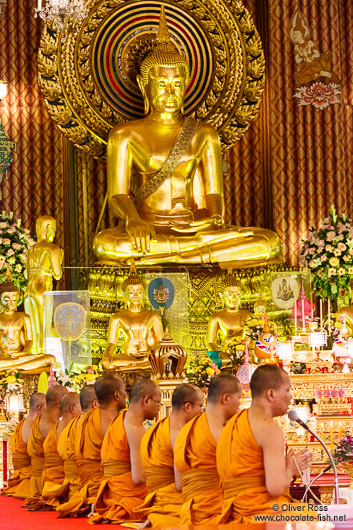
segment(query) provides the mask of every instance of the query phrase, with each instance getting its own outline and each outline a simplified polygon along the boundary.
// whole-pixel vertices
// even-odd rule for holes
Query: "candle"
[[[342,425],[340,421],[339,423],[339,440],[341,440],[342,436]]]
[[[331,451],[335,450],[334,449],[333,436],[333,421],[331,421],[330,424],[330,443]]]
[[[320,328],[323,329],[323,313],[322,300],[320,297],[320,303],[319,301],[320,305]]]
[[[328,299],[328,330],[330,330],[331,323],[330,320],[331,320],[330,317],[330,299]]]
[[[302,303],[302,326],[305,331],[305,310],[304,301],[303,297],[301,301]]]
[[[37,7],[38,11],[42,10],[42,0],[38,0],[38,9]]]
[[[294,309],[295,326],[295,337],[297,334],[297,300],[295,300]]]
[[[313,320],[313,296],[311,292],[310,296],[310,300],[311,312],[311,320]]]

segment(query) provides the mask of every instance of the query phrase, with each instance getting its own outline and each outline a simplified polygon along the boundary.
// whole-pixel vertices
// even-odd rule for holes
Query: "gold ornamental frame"
[[[49,26],[44,27],[38,55],[39,69],[39,82],[49,113],[65,136],[76,146],[92,157],[104,158],[108,135],[113,126],[133,118],[129,116],[129,110],[123,101],[121,109],[115,105],[109,83],[114,80],[114,74],[101,72],[100,64],[117,71],[116,76],[125,77],[127,90],[133,103],[140,96],[135,94],[134,82],[129,74],[138,54],[146,53],[153,44],[153,36],[158,24],[157,16],[150,17],[148,26],[134,30],[132,25],[136,19],[131,15],[130,41],[124,46],[120,44],[119,53],[114,56],[110,51],[115,43],[111,41],[113,32],[109,32],[109,23],[115,24],[121,14],[142,10],[146,4],[151,13],[165,5],[168,25],[171,19],[171,37],[182,53],[187,54],[193,47],[194,63],[198,63],[198,70],[195,75],[203,76],[204,90],[200,95],[196,106],[185,107],[185,114],[212,124],[219,131],[223,150],[227,150],[243,135],[258,112],[264,85],[265,62],[261,41],[250,15],[240,0],[128,0],[86,0],[85,4],[89,10],[88,16],[76,27],[69,27],[59,34]],[[194,36],[180,33],[180,40],[176,28],[184,27],[180,22],[184,15],[185,27],[190,28]],[[202,71],[202,59],[207,60],[210,71]],[[108,80],[105,87],[100,81],[99,74]],[[196,78],[195,86],[201,85]],[[137,35],[139,30],[142,36]]]

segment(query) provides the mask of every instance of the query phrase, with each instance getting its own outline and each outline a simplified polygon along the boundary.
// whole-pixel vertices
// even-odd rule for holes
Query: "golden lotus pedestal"
[[[207,325],[209,317],[223,308],[219,294],[223,289],[224,276],[228,273],[216,265],[208,265],[202,267],[198,266],[158,268],[138,269],[138,273],[158,272],[162,273],[177,272],[188,273],[188,285],[189,289],[188,310],[189,339],[187,344],[181,344],[189,351],[199,351],[206,350],[205,338],[207,334]],[[128,275],[130,269],[112,266],[101,266],[97,265],[81,271],[80,288],[87,288],[90,294],[91,302],[90,318],[91,322],[92,358],[100,359],[106,347],[107,331],[110,317],[116,312],[125,309],[125,305],[121,288],[123,282]],[[284,263],[238,269],[232,271],[241,281],[243,294],[242,301],[242,308],[252,311],[255,303],[261,291],[261,286],[265,283],[270,285],[272,273],[290,270]],[[267,294],[270,296],[270,289]]]

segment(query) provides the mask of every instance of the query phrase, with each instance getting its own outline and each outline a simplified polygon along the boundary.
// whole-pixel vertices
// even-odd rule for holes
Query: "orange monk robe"
[[[216,442],[209,428],[206,413],[202,413],[194,418],[181,429],[176,439],[174,447],[174,460],[177,467],[182,476],[182,483],[183,503],[180,515],[182,524],[191,524],[202,525],[215,522],[218,518],[222,507],[222,493],[216,466]]]
[[[78,424],[81,417],[79,416],[73,418],[60,434],[58,440],[58,452],[63,460],[65,477],[63,485],[63,490],[60,494],[61,499],[65,496],[65,501],[71,498],[75,492],[79,490],[81,486],[80,478],[78,473],[78,469],[76,461],[75,448],[75,440],[76,440]]]
[[[252,515],[269,513],[273,515],[280,512],[273,512],[271,507],[276,504],[280,505],[295,502],[287,493],[279,497],[273,497],[268,493],[265,483],[265,474],[262,450],[256,442],[249,425],[247,410],[243,410],[234,416],[223,429],[217,445],[217,467],[222,484],[224,500],[219,523],[249,523],[254,522]]]
[[[144,503],[136,510],[136,514],[143,519],[149,519],[152,525],[161,527],[176,526],[180,526],[180,512],[183,502],[183,498],[182,493],[177,491],[175,484],[174,469],[174,458],[170,435],[170,418],[164,418],[152,426],[142,438],[140,450],[142,462],[144,468],[148,493]]]
[[[39,422],[40,418],[38,418],[33,422],[31,433],[27,445],[27,450],[28,454],[31,458],[32,475],[30,484],[31,486],[31,496],[36,497],[41,496],[42,488],[42,475],[44,467],[44,455],[43,444],[45,439],[40,430],[39,426]]]
[[[49,432],[43,444],[44,456],[44,469],[42,477],[43,486],[42,491],[41,501],[47,505],[52,506],[57,506],[60,504],[59,493],[62,489],[62,486],[65,478],[63,461],[58,452],[57,445],[58,444],[57,431],[58,423],[56,423]]]
[[[101,462],[101,450],[103,439],[103,434],[101,426],[100,412],[99,408],[88,411],[80,420],[77,429],[75,444],[75,449],[76,461],[81,484],[81,489],[75,492],[69,501],[57,507],[59,513],[59,517],[66,517],[70,516],[75,517],[86,514],[90,511],[90,505],[95,503],[96,498],[100,483],[103,477]]]
[[[108,428],[103,442],[101,454],[104,473],[104,478],[101,483],[95,504],[95,510],[96,514],[89,518],[89,523],[94,524],[107,520],[116,522],[133,521],[139,520],[135,513],[135,509],[143,502],[148,492],[145,484],[136,486],[132,480],[130,458],[130,451],[123,421],[125,416],[126,411],[119,414],[112,422]]]
[[[24,499],[31,496],[31,491],[30,482],[32,473],[31,468],[31,459],[27,452],[27,444],[23,442],[22,433],[22,429],[25,419],[22,419],[16,427],[11,439],[11,449],[14,472],[13,477],[8,482],[8,488],[4,489],[3,493],[8,496]]]

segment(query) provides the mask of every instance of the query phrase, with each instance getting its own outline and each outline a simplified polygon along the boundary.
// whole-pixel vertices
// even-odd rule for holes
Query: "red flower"
[[[299,87],[293,97],[297,97],[299,100],[299,105],[312,105],[316,108],[321,109],[327,108],[331,104],[341,103],[339,95],[341,94],[339,85],[333,83],[325,84],[321,82],[314,82],[311,86],[307,87]]]

